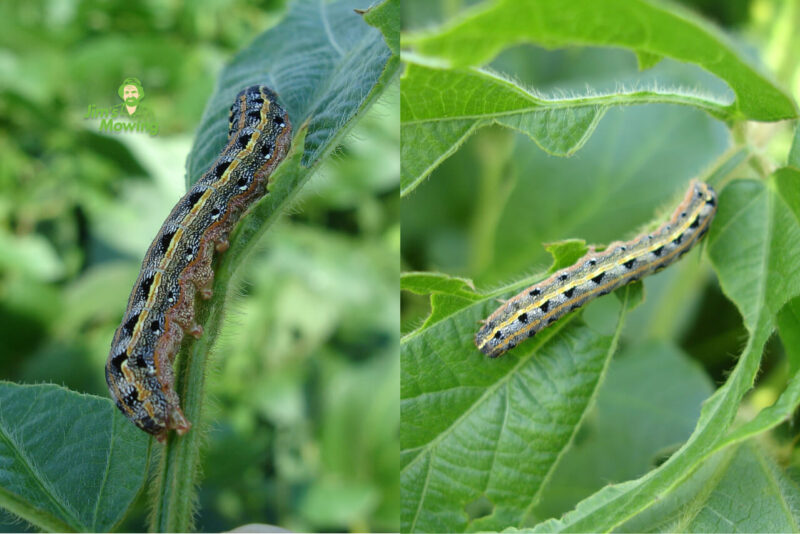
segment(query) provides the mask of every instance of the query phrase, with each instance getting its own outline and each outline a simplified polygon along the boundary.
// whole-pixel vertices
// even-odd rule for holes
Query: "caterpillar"
[[[705,183],[693,179],[683,200],[666,223],[652,233],[645,233],[627,242],[613,242],[600,253],[593,248],[573,265],[558,271],[547,279],[529,287],[507,301],[486,319],[475,337],[475,344],[482,353],[493,358],[498,357],[567,314],[595,298],[606,294],[626,284],[663,269],[681,257],[705,235],[715,214],[717,201],[715,191]]]
[[[179,435],[188,432],[192,425],[182,413],[179,398],[175,390],[172,364],[185,334],[201,337],[203,329],[194,319],[195,296],[210,300],[214,275],[211,263],[215,252],[222,253],[229,247],[228,236],[244,212],[266,193],[270,175],[285,157],[290,147],[291,129],[288,114],[277,102],[277,95],[265,85],[254,85],[240,91],[230,109],[228,143],[209,169],[174,206],[146,253],[138,276],[129,298],[122,322],[115,332],[105,369],[105,374],[110,393],[118,408],[137,426],[164,443],[168,431],[173,428]]]

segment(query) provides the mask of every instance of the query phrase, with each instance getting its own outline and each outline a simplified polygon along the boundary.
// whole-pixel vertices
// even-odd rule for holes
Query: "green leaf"
[[[471,280],[447,275],[442,273],[418,272],[403,272],[400,278],[401,289],[420,295],[430,295],[430,302],[431,312],[419,329],[424,329],[470,305],[483,297],[477,293]]]
[[[566,3],[549,0],[497,0],[484,3],[467,14],[436,30],[404,38],[404,44],[411,45],[422,54],[446,59],[455,67],[484,64],[504,48],[523,42],[535,43],[549,48],[580,45],[624,47],[636,52],[673,58],[677,60],[696,64],[723,79],[735,93],[737,99],[726,108],[734,119],[777,120],[797,117],[797,109],[792,99],[738,53],[728,38],[719,30],[690,12],[671,3],[667,6],[640,0],[621,2],[614,0],[578,0]],[[643,63],[652,64],[652,58]]]
[[[420,272],[403,272],[400,279],[401,290],[406,290],[418,294],[423,295],[435,293],[441,293],[466,297],[474,297],[481,298],[477,294],[474,286],[471,280],[457,277],[452,277],[442,273]]]
[[[478,129],[494,123],[500,124],[525,134],[547,153],[560,156],[570,156],[584,145],[609,107],[650,103],[674,103],[694,106],[722,118],[727,114],[721,101],[701,97],[685,91],[643,90],[622,91],[608,94],[571,97],[547,97],[529,92],[510,80],[481,69],[439,69],[411,63],[407,67],[401,83],[401,194],[406,195],[419,185],[442,161],[454,153],[462,143]]]
[[[75,393],[55,385],[25,386],[2,382],[0,386],[0,432],[2,436],[0,455],[3,467],[0,477],[0,505],[39,528],[53,531],[100,532],[112,530],[121,520],[145,482],[148,469],[150,439],[123,416],[110,400]]]
[[[197,427],[201,425],[208,356],[220,330],[225,301],[233,275],[262,234],[292,202],[324,157],[333,151],[354,125],[354,118],[373,104],[394,78],[399,62],[391,60],[391,54],[380,31],[368,25],[355,10],[370,7],[360,0],[341,0],[333,2],[298,0],[292,4],[284,20],[258,37],[252,44],[240,52],[223,71],[201,121],[197,137],[187,162],[187,185],[194,184],[211,165],[227,141],[228,110],[236,92],[253,83],[265,83],[278,92],[293,124],[293,147],[286,159],[270,178],[269,194],[245,214],[230,237],[230,249],[221,256],[216,269],[213,288],[214,299],[196,304],[196,321],[205,329],[202,339],[185,341],[175,367],[176,389],[182,401],[185,415]],[[190,531],[195,500],[202,429],[196,428],[179,439],[170,435],[166,444],[154,490],[154,512],[151,516],[151,529],[157,531]]]
[[[477,130],[495,122],[526,134],[547,153],[568,157],[581,148],[594,131],[605,111],[612,107],[661,102],[692,106],[730,123],[741,120],[778,120],[797,117],[797,107],[790,97],[740,55],[722,33],[694,15],[674,6],[664,7],[641,0],[622,3],[606,0],[598,4],[590,0],[564,3],[547,0],[499,0],[484,3],[436,29],[402,37],[404,46],[411,50],[402,56],[408,66],[402,82],[402,195],[407,195]],[[504,49],[526,41],[550,48],[583,45],[628,48],[638,55],[640,70],[654,66],[663,56],[698,65],[724,80],[734,93],[733,102],[724,90],[696,91],[689,80],[659,77],[649,82],[634,83],[628,88],[621,88],[619,79],[614,90],[563,91],[546,95],[490,71],[472,66],[481,66]]]
[[[198,128],[198,134],[187,162],[187,187],[195,183],[209,168],[227,142],[228,112],[235,95],[243,88],[256,83],[265,83],[279,94],[280,100],[289,114],[296,139],[305,124],[307,130],[303,149],[302,166],[313,166],[321,156],[331,150],[345,128],[378,94],[371,90],[377,85],[387,83],[395,73],[395,63],[392,72],[385,71],[391,52],[379,31],[365,23],[355,9],[369,7],[369,3],[362,0],[343,0],[322,3],[310,0],[298,0],[292,3],[283,21],[255,39],[253,43],[238,53],[223,71]]]
[[[660,62],[663,58],[661,55],[655,54],[641,50],[636,50],[635,52],[637,59],[639,70],[646,70],[653,67]]]
[[[579,259],[585,255],[588,251],[585,240],[579,239],[571,239],[548,244],[544,248],[553,256],[553,263],[547,272],[553,273],[561,269],[572,266]]]
[[[658,503],[647,513],[623,525],[618,531],[623,532],[796,532],[800,527],[800,491],[796,485],[753,440],[742,445],[724,450],[709,458],[691,477]]]
[[[715,266],[723,291],[736,305],[742,315],[746,327],[753,335],[759,329],[772,329],[777,312],[789,300],[800,293],[800,277],[795,276],[800,268],[800,223],[780,197],[760,182],[749,180],[737,180],[728,185],[720,194],[717,218],[712,227],[709,254]]]
[[[596,406],[583,423],[574,442],[562,457],[534,512],[539,518],[556,517],[572,508],[574,504],[610,482],[619,482],[640,476],[655,466],[658,460],[690,436],[699,415],[701,403],[713,393],[713,385],[703,369],[677,348],[665,342],[650,342],[622,350],[610,364],[607,377],[599,390]]]
[[[385,40],[393,55],[400,55],[400,25],[401,21],[400,12],[400,4],[399,0],[384,0],[383,2],[368,9],[364,16],[365,21],[372,26],[378,28],[383,35]]]
[[[403,531],[452,531],[497,529],[524,521],[561,454],[574,435],[591,402],[614,351],[627,305],[623,305],[613,337],[596,333],[574,315],[560,321],[496,361],[485,358],[472,346],[477,323],[498,305],[491,299],[485,299],[461,310],[447,318],[404,337],[401,343],[401,522]],[[527,280],[505,290],[509,296],[531,282]],[[492,513],[484,518],[482,511],[488,506]]]
[[[719,195],[719,208],[709,236],[708,250],[724,292],[737,306],[751,335],[735,367],[726,382],[705,403],[695,430],[687,442],[661,466],[638,479],[605,488],[583,501],[572,511],[559,520],[551,520],[537,526],[536,531],[590,530],[603,531],[612,529],[649,509],[656,502],[688,477],[703,461],[722,448],[774,426],[795,406],[800,392],[800,380],[796,375],[774,406],[764,410],[753,419],[726,436],[743,396],[752,386],[758,370],[763,348],[775,325],[776,314],[786,302],[800,293],[800,279],[794,275],[800,268],[800,225],[780,198],[762,183],[750,179],[731,182]]]
[[[433,293],[430,298],[431,302],[431,312],[420,328],[427,328],[440,321],[454,314],[478,300],[481,297],[467,297],[455,294],[447,294]]]

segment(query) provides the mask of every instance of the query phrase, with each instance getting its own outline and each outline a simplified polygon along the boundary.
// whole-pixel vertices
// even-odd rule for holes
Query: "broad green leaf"
[[[251,45],[239,52],[223,71],[198,128],[198,134],[187,162],[187,185],[195,183],[216,158],[227,141],[228,111],[235,95],[246,86],[263,82],[277,92],[290,117],[296,142],[301,129],[306,125],[307,131],[302,150],[302,166],[310,167],[341,138],[343,129],[347,129],[355,115],[376,98],[375,86],[389,81],[394,72],[384,72],[391,54],[380,31],[364,22],[355,9],[367,9],[371,2],[363,0],[340,0],[333,2],[298,0],[293,2],[282,22],[260,35]]]
[[[409,63],[402,79],[401,119],[402,195],[408,194],[478,129],[495,122],[525,134],[547,153],[562,156],[571,155],[586,143],[609,107],[651,103],[674,103],[695,106],[719,117],[725,116],[723,102],[699,97],[689,92],[657,90],[637,90],[573,97],[547,97],[527,91],[515,83],[500,76],[481,69],[442,69]]]
[[[498,360],[488,360],[472,345],[478,320],[486,317],[498,304],[491,298],[473,304],[436,323],[405,336],[401,343],[401,522],[403,531],[452,531],[498,529],[523,522],[561,454],[574,435],[589,406],[614,351],[627,305],[623,305],[614,336],[600,335],[575,316],[565,318]],[[527,279],[504,292],[508,297],[530,283]],[[492,513],[487,517],[479,512],[488,505]]]
[[[679,484],[706,459],[724,446],[744,439],[777,424],[776,420],[795,404],[800,388],[800,380],[793,379],[775,406],[764,410],[753,419],[726,437],[743,396],[751,387],[758,371],[763,348],[775,325],[776,314],[786,302],[800,293],[800,279],[794,275],[800,267],[800,225],[780,198],[762,183],[750,180],[739,180],[728,185],[719,195],[719,208],[709,236],[708,250],[724,292],[737,306],[751,335],[736,365],[725,384],[705,403],[695,430],[685,445],[657,469],[636,480],[607,487],[581,502],[575,509],[559,520],[551,520],[537,526],[536,531],[592,530],[603,531],[612,529],[642,513]]]
[[[400,282],[401,286],[401,290],[406,290],[418,294],[423,295],[435,293],[441,293],[466,297],[468,298],[472,297],[481,298],[476,293],[474,286],[471,280],[457,277],[452,277],[442,273],[420,272],[406,272],[401,274]]]
[[[321,161],[353,127],[355,117],[377,100],[395,76],[399,62],[391,60],[392,55],[380,30],[367,24],[356,10],[364,11],[370,4],[361,0],[340,0],[332,2],[296,0],[280,23],[262,34],[249,46],[240,52],[223,71],[201,121],[197,137],[187,162],[187,185],[195,183],[216,158],[227,139],[228,110],[236,93],[250,84],[265,83],[278,92],[293,124],[293,147],[286,159],[270,178],[269,194],[246,213],[230,237],[230,248],[221,258],[215,272],[213,291],[216,298],[197,304],[196,321],[204,327],[204,337],[184,343],[176,364],[176,388],[182,400],[185,415],[198,426],[201,420],[208,356],[219,332],[228,288],[234,273],[257,240],[291,203]],[[195,429],[179,439],[169,436],[153,492],[155,505],[150,528],[160,531],[185,531],[190,530],[195,499],[198,456],[202,432]]]
[[[691,477],[658,503],[647,513],[623,525],[618,531],[623,532],[797,532],[800,528],[800,489],[752,439],[739,446],[726,449],[709,458]]]
[[[382,33],[387,44],[393,55],[400,55],[400,0],[384,0],[383,2],[368,9],[364,16],[366,22],[379,29]]]
[[[569,510],[574,504],[610,482],[619,482],[640,476],[653,468],[662,457],[671,452],[691,434],[699,415],[701,403],[713,393],[713,385],[704,371],[677,348],[665,342],[650,342],[623,350],[610,364],[607,377],[601,386],[595,407],[584,421],[573,443],[560,460],[534,512],[539,518],[556,517]]]
[[[484,64],[504,48],[523,42],[535,43],[549,48],[579,45],[622,47],[650,55],[643,65],[653,65],[652,55],[668,57],[698,65],[726,81],[736,95],[735,101],[726,107],[731,118],[770,121],[797,117],[797,108],[790,97],[736,51],[735,47],[721,31],[692,13],[672,3],[664,4],[640,0],[621,2],[614,0],[578,0],[566,3],[549,0],[494,0],[483,4],[466,14],[435,30],[403,38],[404,45],[410,45],[421,54],[446,59],[454,68]]]
[[[409,272],[401,274],[401,290],[405,290],[422,295],[430,295],[430,313],[419,329],[424,329],[483,298],[480,294],[476,292],[471,280],[450,276],[440,273]]]
[[[475,302],[476,298],[465,297],[457,295],[435,293],[430,296],[431,306],[431,312],[420,328],[427,328],[439,321],[457,312]]]
[[[663,58],[663,56],[640,50],[636,50],[635,52],[640,70],[646,70],[653,67],[660,62]]]
[[[709,253],[719,277],[722,289],[740,310],[746,327],[754,335],[760,328],[771,329],[774,325],[775,317],[782,306],[792,298],[800,293],[800,278],[796,274],[800,268],[800,224],[784,201],[769,188],[762,183],[750,180],[737,180],[728,185],[719,196],[719,205],[716,220],[712,226]]]
[[[76,393],[54,385],[24,386],[5,382],[0,384],[0,460],[4,468],[0,472],[0,505],[39,528],[52,531],[110,531],[119,523],[145,482],[149,457],[149,437],[128,421],[110,400]]]
[[[407,195],[477,130],[495,122],[526,134],[548,153],[566,157],[581,148],[593,132],[606,110],[612,107],[659,102],[693,106],[729,123],[744,119],[775,120],[797,117],[797,108],[791,98],[740,55],[722,33],[694,15],[671,4],[664,6],[641,0],[621,3],[607,0],[597,4],[589,0],[565,3],[548,0],[498,0],[485,2],[436,29],[402,37],[404,46],[414,51],[403,54],[408,65],[402,83],[402,195]],[[623,84],[618,78],[612,87],[557,91],[531,90],[510,78],[479,68],[505,48],[522,43],[534,43],[550,48],[584,45],[628,48],[636,53],[641,69],[650,68],[664,57],[698,65],[725,81],[733,92],[734,100],[722,89],[687,89],[695,84],[682,80],[659,77],[648,81]]]
[[[545,249],[553,256],[554,260],[548,272],[555,272],[563,268],[569,267],[589,251],[584,240],[580,239],[571,239],[545,245]]]

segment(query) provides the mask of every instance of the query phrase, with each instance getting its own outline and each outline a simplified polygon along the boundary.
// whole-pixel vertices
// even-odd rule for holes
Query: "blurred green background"
[[[146,248],[184,187],[184,163],[206,102],[224,63],[239,49],[280,19],[286,7],[282,1],[203,0],[199,2],[15,1],[0,2],[0,378],[21,383],[51,382],[107,397],[102,367]],[[395,86],[360,120],[355,130],[306,186],[294,211],[269,231],[243,268],[214,357],[208,385],[211,401],[197,524],[201,531],[220,531],[257,521],[302,531],[394,531],[398,530],[398,386],[399,129],[398,92]],[[120,102],[116,91],[124,77],[141,79],[147,104],[161,125],[158,137],[145,134],[100,135],[95,122],[82,120],[89,104],[106,107]],[[120,530],[138,531],[146,529],[146,494],[142,494]],[[19,530],[26,527],[2,512],[3,530]]]
[[[691,177],[704,177],[735,143],[726,125],[697,110],[683,106],[651,105],[611,109],[583,148],[567,159],[548,155],[528,137],[498,126],[479,129],[402,202],[402,271],[437,271],[472,279],[484,293],[538,272],[545,272],[552,260],[542,244],[576,237],[598,245],[631,238],[657,215],[667,216],[679,202]],[[692,380],[702,385],[668,444],[674,447],[688,436],[696,421],[700,402],[724,382],[747,338],[739,313],[721,291],[707,258],[697,249],[680,262],[645,281],[645,302],[628,315],[616,360],[633,367],[657,353],[677,356],[671,373],[641,366],[627,374],[630,389],[658,376],[645,397],[674,394]],[[667,59],[641,73],[634,54],[621,49],[584,47],[552,50],[521,44],[501,52],[488,68],[537,93],[554,96],[579,95],[594,91],[614,91],[620,87],[679,86],[733,95],[723,82],[694,66]],[[536,511],[540,518],[557,517],[604,484],[635,478],[655,466],[649,458],[631,459],[629,444],[594,441],[589,455],[586,435],[623,436],[635,442],[648,433],[646,416],[640,422],[618,411],[606,419],[632,428],[620,433],[603,424],[607,399],[601,393],[599,402],[552,481]],[[786,16],[789,0],[702,1],[681,2],[724,28],[740,51],[774,75],[800,101],[800,60],[794,51],[800,50],[800,10],[794,9],[794,19]],[[773,403],[784,387],[789,364],[776,336],[768,345],[757,389],[751,393],[743,410],[755,412]],[[403,1],[403,31],[417,31],[437,25],[478,3],[470,0]],[[740,134],[770,166],[785,165],[794,124],[752,125]],[[402,293],[401,331],[407,333],[420,326],[430,310],[429,297]],[[588,323],[610,325],[618,308],[615,298],[595,300],[583,313]],[[775,449],[788,465],[798,426],[791,422],[778,429]],[[622,380],[612,373],[604,390],[620,406],[635,397],[619,386]],[[726,178],[762,178],[753,167],[741,166]],[[490,508],[474,513],[475,518],[491,512]],[[670,452],[661,450],[661,462]]]

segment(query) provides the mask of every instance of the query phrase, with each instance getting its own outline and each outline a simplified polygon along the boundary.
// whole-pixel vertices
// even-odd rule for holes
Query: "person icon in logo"
[[[129,77],[124,80],[118,89],[118,94],[124,103],[117,105],[121,108],[124,108],[131,120],[136,121],[129,124],[136,124],[140,129],[137,131],[147,130],[151,136],[157,134],[158,130],[158,124],[152,111],[148,106],[142,104],[141,100],[145,97],[145,93],[139,78]],[[122,114],[121,110],[117,113]]]
[[[124,104],[129,116],[133,116],[136,111],[140,101],[144,96],[144,91],[141,82],[136,78],[130,78],[125,79],[118,89],[118,93]]]

